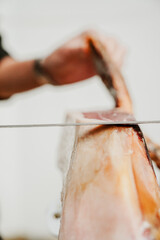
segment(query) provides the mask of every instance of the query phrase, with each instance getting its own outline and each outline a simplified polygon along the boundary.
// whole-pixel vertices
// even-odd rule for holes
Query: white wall
[[[125,44],[128,50],[128,54],[123,71],[127,80],[126,80],[134,101],[135,111],[137,119],[160,119],[159,103],[160,101],[160,24],[160,1],[156,0],[83,0],[79,1],[71,0],[0,0],[0,8],[1,16],[0,21],[4,39],[4,44],[7,50],[16,58],[20,60],[44,56],[61,43],[73,35],[84,29],[91,28],[101,29],[109,35],[115,36]],[[61,180],[61,176],[56,166],[57,156],[57,149],[61,129],[15,129],[10,130],[0,129],[0,194],[1,216],[2,220],[0,224],[3,234],[7,235],[18,234],[23,234],[35,236],[47,236],[49,229],[47,218],[51,208],[56,208],[60,196]],[[110,107],[112,102],[110,97],[97,77],[88,81],[71,86],[63,87],[59,88],[50,86],[46,86],[36,90],[15,96],[8,101],[0,102],[0,124],[19,123],[34,123],[61,122],[67,110],[82,109],[104,109]],[[145,129],[154,139],[160,142],[160,126],[146,126]],[[56,225],[54,231],[56,231]]]

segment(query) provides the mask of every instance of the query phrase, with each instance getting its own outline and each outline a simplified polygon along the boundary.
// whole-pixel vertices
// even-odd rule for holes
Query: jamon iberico
[[[100,111],[68,114],[66,121],[71,122],[80,122],[85,123],[97,120],[102,121],[115,121],[115,126],[78,126],[70,131],[70,141],[67,140],[67,134],[64,134],[63,145],[68,145],[69,157],[68,161],[63,154],[60,164],[64,171],[64,185],[62,195],[62,213],[59,240],[160,240],[160,191],[145,140],[142,132],[138,125],[128,126],[116,126],[116,121],[123,121],[134,120],[131,100],[124,80],[120,71],[114,63],[101,43],[97,40],[95,36],[87,36],[87,40],[93,55],[93,60],[97,69],[97,73],[101,78],[109,90],[115,101],[115,108],[108,111]]]

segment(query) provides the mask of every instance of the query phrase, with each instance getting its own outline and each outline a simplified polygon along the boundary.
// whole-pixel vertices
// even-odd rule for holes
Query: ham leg
[[[64,146],[70,144],[71,156],[68,160],[62,157],[59,165],[63,168],[65,174],[63,191],[62,196],[62,213],[59,240],[156,240],[160,240],[160,192],[152,165],[143,135],[140,129],[137,125],[131,126],[116,126],[116,122],[114,126],[78,126],[72,130],[72,141],[68,141],[65,134]],[[97,67],[97,71],[110,91],[115,100],[117,108],[104,112],[76,113],[69,114],[67,118],[67,122],[80,122],[85,123],[97,120],[102,121],[121,121],[134,120],[132,113],[132,104],[122,76],[108,55],[102,49],[100,43],[91,36],[88,41],[92,49],[95,63]]]

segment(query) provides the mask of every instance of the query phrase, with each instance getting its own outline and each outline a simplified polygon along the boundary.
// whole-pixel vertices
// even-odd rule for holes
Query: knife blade
[[[160,122],[160,120],[150,120],[128,121],[104,121],[100,120],[102,121],[89,122],[83,123],[74,123],[70,122],[66,123],[41,123],[21,124],[4,124],[0,125],[0,128],[39,128],[56,127],[62,127],[85,126],[104,125],[108,126],[117,125],[132,125],[155,124],[159,124]]]

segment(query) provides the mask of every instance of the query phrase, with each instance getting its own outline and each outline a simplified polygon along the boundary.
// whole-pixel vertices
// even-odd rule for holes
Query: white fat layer
[[[71,157],[73,149],[75,137],[76,132],[76,128],[74,127],[65,127],[67,128],[63,128],[63,130],[61,140],[59,146],[59,153],[58,162],[58,166],[62,172],[64,177],[65,178],[67,171],[68,173],[69,164]],[[78,118],[82,118],[84,116],[80,113],[68,113],[65,121],[66,123],[73,122],[73,123],[76,122],[76,115]]]
[[[77,132],[78,132],[79,136],[81,135],[81,136],[87,132],[92,129],[94,129],[95,126],[84,126],[80,127],[69,127],[63,128],[63,129],[62,135],[59,147],[58,168],[59,167],[63,174],[65,179],[69,166],[75,140]],[[82,113],[78,112],[72,112],[74,113],[69,113],[67,114],[65,122],[68,123],[78,123],[82,122],[85,123],[89,122],[93,122],[95,121],[94,119],[90,119],[84,118]]]

